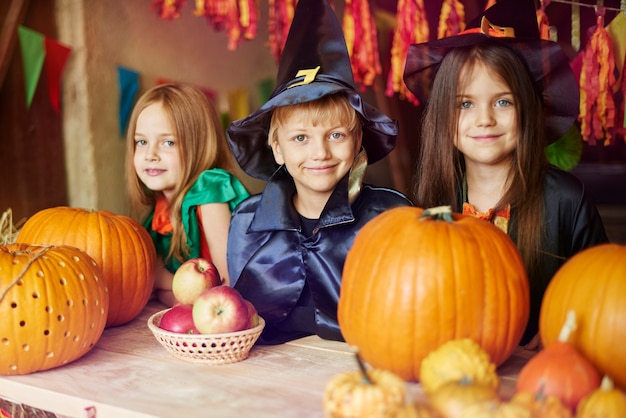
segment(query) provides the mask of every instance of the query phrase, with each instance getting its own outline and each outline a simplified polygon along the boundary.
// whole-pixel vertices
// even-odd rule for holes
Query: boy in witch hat
[[[270,98],[262,107],[245,118],[232,123],[227,131],[228,140],[242,169],[250,175],[268,181],[262,194],[253,196],[239,205],[233,214],[228,241],[227,259],[231,283],[244,297],[252,302],[267,324],[260,342],[279,343],[306,335],[316,334],[325,339],[342,340],[336,316],[344,260],[356,234],[365,223],[386,209],[410,205],[411,201],[397,191],[363,184],[366,165],[384,158],[394,147],[398,130],[396,122],[363,101],[355,89],[348,53],[339,21],[327,0],[299,0],[279,66],[276,87]]]
[[[538,322],[543,295],[553,275],[566,260],[581,250],[608,240],[598,212],[586,194],[582,183],[573,175],[548,164],[544,148],[565,134],[576,120],[579,102],[578,85],[569,65],[568,58],[557,43],[540,39],[534,0],[501,0],[467,25],[467,30],[458,35],[410,46],[405,67],[404,82],[424,106],[415,189],[415,203],[421,207],[451,205],[453,210],[476,216],[493,223],[507,233],[517,245],[525,264],[530,284],[530,314],[521,343],[533,349],[538,345]]]

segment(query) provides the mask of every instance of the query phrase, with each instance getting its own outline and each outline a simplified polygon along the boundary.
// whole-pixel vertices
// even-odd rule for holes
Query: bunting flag
[[[582,156],[583,148],[583,141],[579,130],[576,125],[572,125],[568,132],[558,140],[552,143],[545,148],[545,153],[549,163],[567,171],[572,170],[579,163]]]
[[[613,87],[616,83],[615,74],[615,61],[612,50],[612,44],[606,30],[603,26],[603,17],[598,14],[597,23],[588,42],[583,51],[582,64],[579,83],[580,89],[580,108],[579,119],[581,123],[581,133],[583,140],[592,145],[596,145],[596,141],[604,139],[604,146],[612,145],[615,123],[615,105],[613,95]]]
[[[355,83],[360,85],[362,90],[373,85],[376,76],[382,74],[382,67],[380,61],[378,46],[378,36],[374,19],[371,13],[368,0],[346,0],[343,17],[343,30],[349,55]]]
[[[237,88],[239,89],[234,89],[228,92],[229,115],[231,120],[236,120],[244,118],[250,114],[249,102],[248,93],[247,89],[243,88]]]
[[[451,36],[457,35],[465,29],[465,13],[463,4],[458,0],[444,0],[441,10],[438,26],[438,39]]]
[[[297,0],[269,0],[268,25],[269,38],[268,42],[271,52],[274,57],[276,63],[279,63],[293,17]]]
[[[46,55],[45,46],[45,39],[44,35],[29,29],[23,26],[18,26],[18,32],[21,49],[24,75],[26,98],[26,107],[30,108],[40,77]]]
[[[399,93],[400,97],[409,101],[415,105],[419,104],[418,99],[408,89],[403,81],[403,76],[406,57],[409,45],[413,43],[419,43],[429,41],[429,27],[424,7],[423,0],[398,0],[397,7],[397,23],[394,33],[391,52],[391,67],[387,82],[386,95],[390,97],[396,92]]]
[[[57,114],[60,114],[60,106],[61,76],[65,63],[71,52],[71,48],[48,38],[45,38],[45,42],[46,58],[44,62],[44,66],[47,78],[49,98],[53,108]]]
[[[119,102],[119,129],[120,137],[124,138],[132,110],[139,87],[139,73],[136,72],[129,69],[118,66],[118,78],[120,99]]]
[[[48,86],[48,94],[51,105],[58,115],[60,111],[61,79],[63,70],[65,63],[71,52],[71,48],[48,38],[42,34],[22,26],[18,26],[18,33],[21,49],[24,75],[26,99],[26,108],[30,107],[40,79],[42,71],[45,69],[46,78]]]

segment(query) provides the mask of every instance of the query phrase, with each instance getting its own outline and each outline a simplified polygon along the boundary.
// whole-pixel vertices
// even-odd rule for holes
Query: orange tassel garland
[[[379,55],[377,33],[375,23],[371,14],[368,0],[346,0],[345,5],[343,19],[343,30],[354,76],[355,84],[360,84],[363,89],[373,84],[376,76],[382,74],[382,69]]]
[[[615,105],[612,93],[616,81],[615,74],[615,65],[611,41],[602,23],[602,17],[598,17],[598,23],[583,52],[581,73],[579,82],[580,90],[580,108],[579,119],[581,123],[581,136],[591,145],[595,145],[597,141],[603,141],[605,146],[613,145],[613,133],[615,126]]]

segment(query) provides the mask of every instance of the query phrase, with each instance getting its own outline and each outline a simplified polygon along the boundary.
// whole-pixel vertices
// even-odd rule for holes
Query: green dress
[[[214,168],[203,171],[184,197],[181,216],[187,239],[187,244],[190,250],[189,259],[200,257],[202,239],[197,210],[198,206],[213,203],[228,203],[231,213],[238,204],[249,196],[248,192],[240,181],[228,171],[218,168]],[[165,234],[155,231],[152,227],[154,212],[154,207],[143,224],[150,234],[155,245],[158,255],[165,259],[169,251],[172,237],[171,232]],[[165,266],[170,272],[174,273],[182,263],[172,256]]]

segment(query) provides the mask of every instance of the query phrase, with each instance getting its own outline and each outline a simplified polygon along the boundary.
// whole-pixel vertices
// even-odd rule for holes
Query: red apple
[[[201,258],[194,258],[184,262],[177,270],[173,276],[172,289],[175,298],[179,303],[184,304],[192,305],[200,293],[209,288],[222,284],[222,279],[216,267],[211,261]]]
[[[248,313],[249,323],[247,328],[253,328],[259,325],[259,318],[258,313],[255,307],[249,300],[245,299],[244,300],[248,308]]]
[[[160,328],[171,332],[191,334],[198,334],[200,333],[195,326],[193,320],[192,305],[177,304],[165,313],[161,318],[159,325]]]
[[[206,334],[223,333],[240,331],[248,328],[249,323],[248,308],[244,299],[238,291],[227,285],[222,285],[209,288],[201,292],[193,304],[193,319],[196,327],[201,333]]]

